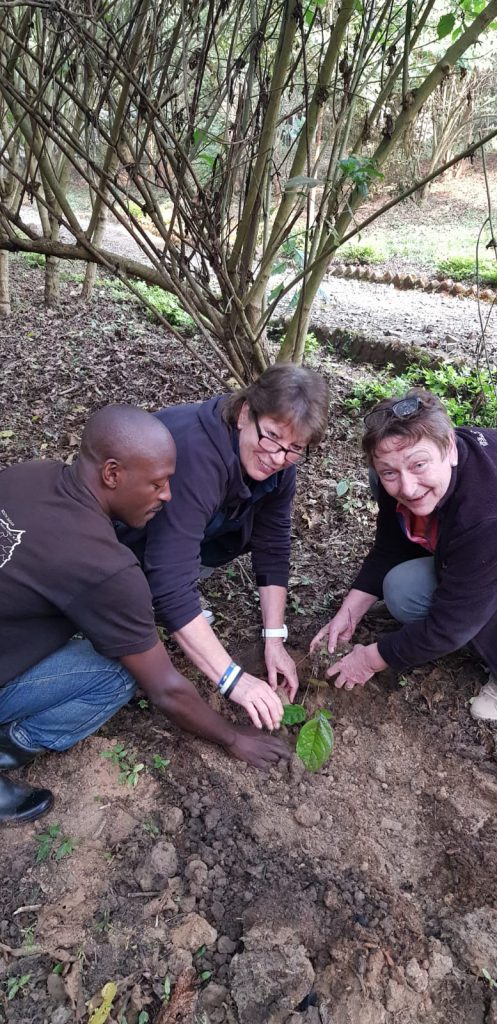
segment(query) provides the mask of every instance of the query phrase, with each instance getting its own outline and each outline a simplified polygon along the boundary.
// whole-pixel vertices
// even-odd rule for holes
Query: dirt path
[[[96,735],[64,755],[51,755],[24,771],[30,782],[52,786],[57,799],[51,815],[29,828],[1,831],[0,861],[0,1020],[15,1024],[70,1024],[89,1021],[88,1001],[112,981],[117,987],[108,1024],[496,1024],[496,997],[482,971],[497,979],[497,766],[494,734],[471,720],[467,704],[485,678],[481,665],[466,651],[399,679],[383,674],[361,692],[343,693],[309,681],[321,675],[320,666],[301,662],[301,696],[308,708],[327,707],[334,715],[335,749],[331,762],[318,775],[307,775],[297,758],[264,776],[229,758],[221,751],[181,734],[153,709],[130,705]],[[2,325],[1,456],[4,463],[38,455],[70,459],[88,411],[106,401],[129,401],[153,408],[168,402],[202,398],[216,389],[175,341],[148,323],[137,306],[111,303],[104,291],[89,307],[81,307],[65,285],[61,310],[47,315],[42,306],[43,274],[15,262],[18,285],[14,315]],[[293,651],[303,659],[310,638],[341,599],[366,548],[375,517],[358,451],[358,428],[341,410],[357,369],[320,351],[315,363],[330,379],[334,410],[326,442],[299,474],[288,620]],[[219,634],[246,669],[260,672],[259,621],[249,563],[236,563],[234,573],[217,572],[205,586]],[[136,789],[119,783],[119,766],[100,756],[122,742],[132,762],[144,764]],[[379,608],[361,626],[356,639],[364,643],[392,625]],[[58,826],[49,859],[36,863],[41,836]],[[334,483],[346,475],[352,486],[347,500],[337,498]],[[198,688],[215,706],[219,699],[200,678]],[[72,852],[56,860],[60,842],[69,839]]]
[[[323,283],[313,307],[312,320],[314,325],[322,325],[331,332],[337,328],[366,336],[377,341],[398,341],[405,347],[413,345],[439,352],[448,357],[461,356],[473,362],[481,330],[476,300],[435,294],[426,294],[420,291],[401,291],[390,285],[373,284],[329,276]],[[144,263],[148,262],[141,249],[121,225],[112,219],[105,227],[103,247],[112,252]],[[490,357],[494,357],[497,347],[497,315],[488,302],[481,302],[481,314],[486,327],[487,346]],[[62,236],[72,240],[70,234],[62,232]],[[30,218],[33,223],[33,213],[30,209]],[[81,220],[84,225],[87,219],[83,216]]]
[[[462,356],[473,364],[476,348],[481,335],[477,301],[471,299],[429,294],[416,290],[400,291],[392,285],[374,284],[330,277],[322,286],[319,297],[313,305],[312,323],[322,325],[332,331],[338,328],[379,341],[398,341],[405,347],[413,346],[443,353],[447,358]],[[489,318],[486,334],[487,348],[491,357],[495,357],[497,350],[497,315],[488,302],[481,302],[481,312],[484,322]]]

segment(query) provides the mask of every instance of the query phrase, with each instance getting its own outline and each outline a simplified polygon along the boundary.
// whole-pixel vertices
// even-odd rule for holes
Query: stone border
[[[368,266],[358,266],[351,264],[338,263],[330,266],[327,275],[342,278],[363,281],[370,283],[391,284],[396,288],[403,290],[418,289],[430,293],[440,292],[455,296],[473,298],[478,298],[478,290],[476,285],[465,286],[460,282],[455,282],[450,278],[427,277],[423,276],[418,277],[408,274],[404,275],[394,274],[388,270],[381,272]],[[479,296],[481,300],[492,302],[497,299],[497,291],[489,288],[480,289]]]
[[[309,329],[316,337],[320,344],[328,346],[338,355],[359,364],[368,364],[384,370],[389,363],[397,373],[403,372],[411,365],[418,364],[431,369],[436,369],[450,361],[451,365],[458,367],[465,367],[468,361],[463,358],[450,356],[439,349],[430,351],[413,344],[406,344],[394,338],[388,340],[376,338],[341,328],[332,329],[318,319],[310,321]]]

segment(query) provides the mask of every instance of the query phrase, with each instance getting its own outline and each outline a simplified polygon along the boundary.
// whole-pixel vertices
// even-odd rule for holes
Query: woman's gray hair
[[[308,368],[298,367],[293,364],[275,364],[264,371],[256,381],[230,396],[223,408],[223,417],[228,424],[236,427],[241,409],[244,403],[248,403],[250,414],[259,417],[268,416],[278,422],[291,424],[306,436],[309,444],[315,444],[322,440],[326,430],[329,408],[329,391],[328,384],[320,374]]]
[[[433,441],[443,455],[445,455],[454,436],[454,428],[445,407],[435,394],[420,388],[413,388],[404,395],[385,399],[371,411],[379,414],[370,426],[366,425],[366,430],[362,439],[362,447],[369,465],[372,466],[376,450],[383,441],[392,437],[400,440],[402,448],[419,443],[425,438]],[[390,411],[395,404],[412,397],[419,399],[419,407],[415,413],[404,418],[393,415]]]

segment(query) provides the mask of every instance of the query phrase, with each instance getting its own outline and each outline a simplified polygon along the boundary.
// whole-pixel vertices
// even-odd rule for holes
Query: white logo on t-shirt
[[[11,558],[14,550],[21,542],[21,538],[25,531],[12,529],[8,522],[4,519],[0,517],[0,570]]]

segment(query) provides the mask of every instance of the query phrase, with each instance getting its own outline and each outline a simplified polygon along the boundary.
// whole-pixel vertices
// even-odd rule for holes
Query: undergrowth
[[[485,371],[478,372],[468,367],[458,367],[448,364],[436,369],[432,369],[416,365],[409,367],[403,374],[392,376],[387,372],[376,375],[372,380],[359,380],[354,386],[350,396],[344,402],[346,408],[350,411],[366,413],[370,407],[384,399],[394,396],[402,396],[413,387],[423,387],[435,394],[443,401],[449,415],[456,426],[471,424],[487,427],[497,427],[497,375],[492,375]]]
[[[437,265],[437,271],[451,278],[455,281],[464,281],[471,280],[476,282],[476,266],[475,259],[470,257],[456,256],[440,261]],[[490,260],[480,260],[478,268],[479,279],[482,286],[497,284],[497,262]]]

